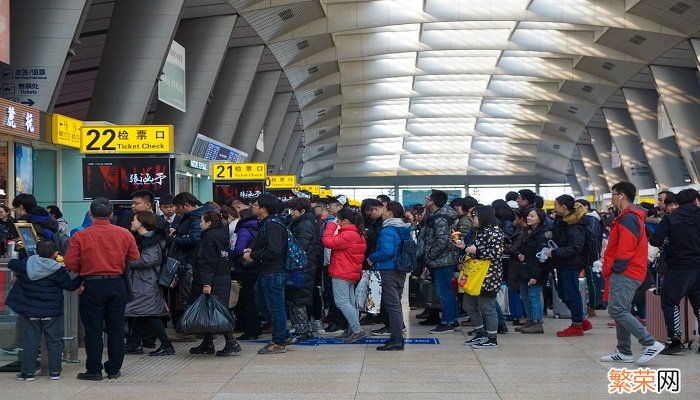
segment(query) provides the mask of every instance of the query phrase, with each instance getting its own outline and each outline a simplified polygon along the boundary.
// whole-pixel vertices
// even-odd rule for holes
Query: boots
[[[189,350],[191,354],[214,354],[215,350],[212,337],[205,337],[201,344],[199,346],[193,347]]]
[[[524,325],[520,331],[520,332],[524,334],[540,334],[544,333],[543,326],[541,323],[532,323],[532,324],[525,326]]]
[[[232,337],[228,338],[227,336],[225,347],[221,350],[216,352],[216,356],[223,357],[231,355],[233,353],[237,353],[241,351],[241,347],[239,343],[234,339]]]
[[[382,345],[377,347],[376,350],[381,351],[403,351],[404,349],[404,339],[402,338],[390,338]]]

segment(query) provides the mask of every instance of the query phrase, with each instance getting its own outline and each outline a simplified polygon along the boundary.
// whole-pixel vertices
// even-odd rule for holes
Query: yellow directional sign
[[[269,189],[288,189],[296,187],[296,176],[292,175],[268,175],[265,181],[265,187]]]
[[[214,180],[254,180],[261,181],[266,179],[266,163],[213,163],[212,166],[213,175],[212,176]]]
[[[80,149],[81,153],[101,154],[108,153],[120,154],[125,153],[169,153],[174,152],[174,127],[170,125],[138,125],[132,126],[118,125],[110,126],[83,126],[81,130],[81,142]]]
[[[311,193],[312,195],[319,196],[320,194],[320,189],[321,191],[320,185],[298,185],[296,188],[297,191],[307,191]]]
[[[58,114],[53,114],[51,119],[52,123],[52,142],[53,144],[76,148],[80,148],[81,140],[81,129],[83,125],[82,121]]]
[[[332,190],[328,189],[321,189],[320,192],[319,197],[323,198],[327,197],[331,197],[332,195]]]

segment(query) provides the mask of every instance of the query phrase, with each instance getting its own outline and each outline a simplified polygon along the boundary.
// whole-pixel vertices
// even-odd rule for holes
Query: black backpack
[[[601,255],[601,249],[602,243],[598,241],[598,236],[590,229],[587,227],[585,228],[584,243],[582,257],[585,267],[591,267],[595,261],[599,260]]]
[[[397,270],[401,272],[411,272],[415,267],[417,256],[417,244],[409,233],[407,237],[405,235],[401,235],[401,231],[397,227],[393,227],[400,237],[398,248],[393,260]]]

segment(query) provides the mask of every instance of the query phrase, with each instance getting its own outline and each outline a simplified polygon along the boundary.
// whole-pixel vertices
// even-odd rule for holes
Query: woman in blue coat
[[[399,202],[392,201],[388,203],[382,216],[383,220],[382,227],[377,242],[376,251],[368,256],[367,263],[380,273],[382,280],[382,307],[388,315],[391,337],[381,346],[377,347],[378,351],[399,350],[404,350],[404,342],[402,331],[404,326],[402,313],[401,298],[406,277],[406,272],[397,270],[394,260],[398,252],[401,241],[412,237],[412,225],[403,221],[403,217],[405,213],[403,206]]]

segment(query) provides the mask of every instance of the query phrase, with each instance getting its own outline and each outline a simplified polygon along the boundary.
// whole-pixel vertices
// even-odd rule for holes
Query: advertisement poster
[[[117,157],[87,157],[83,159],[83,199],[89,200],[99,197],[105,197],[111,200],[130,200],[133,192],[137,190],[150,190],[157,199],[162,195],[172,193],[174,184],[172,163],[173,159],[166,157],[133,158]]]
[[[247,202],[251,202],[261,194],[264,193],[264,181],[239,181],[235,182],[213,182],[213,200],[219,204],[228,204],[231,199],[237,197],[242,199]]]
[[[15,146],[15,193],[18,194],[20,193],[33,194],[33,148],[31,147],[17,144]]]
[[[416,204],[425,204],[425,197],[431,195],[431,190],[428,189],[424,190],[411,190],[405,189],[401,191],[402,200],[402,204],[406,205],[406,207],[411,207]],[[445,190],[448,196],[448,201],[457,198],[462,197],[462,190]]]

